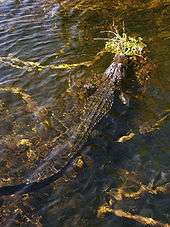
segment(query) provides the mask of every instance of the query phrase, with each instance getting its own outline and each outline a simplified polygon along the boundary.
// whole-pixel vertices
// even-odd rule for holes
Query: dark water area
[[[57,172],[69,158],[70,153],[66,151],[69,140],[74,133],[75,126],[80,123],[85,99],[81,86],[94,80],[96,84],[112,61],[112,57],[109,53],[104,55],[90,66],[67,67],[60,69],[54,66],[92,61],[103,48],[106,40],[98,40],[94,38],[107,38],[109,34],[100,32],[111,30],[113,20],[121,31],[124,21],[126,33],[131,36],[141,36],[147,45],[145,54],[152,67],[149,80],[142,95],[136,95],[135,87],[131,87],[130,100],[129,106],[123,105],[118,97],[113,105],[112,109],[93,130],[87,142],[81,150],[81,154],[62,178],[34,192],[0,197],[0,226],[36,226],[55,227],[66,226],[89,227],[100,226],[104,227],[151,226],[170,226],[170,171],[169,167],[170,157],[170,123],[169,119],[170,107],[170,51],[169,8],[168,1],[149,0],[102,1],[59,1],[55,0],[17,1],[0,0],[0,187],[10,185],[35,182],[48,177]],[[121,143],[119,139],[130,134],[134,132],[134,138]],[[72,90],[72,86],[77,83],[80,87]]]

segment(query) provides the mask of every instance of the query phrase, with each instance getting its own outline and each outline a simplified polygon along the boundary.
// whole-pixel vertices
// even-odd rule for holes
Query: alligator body
[[[97,123],[99,123],[104,116],[108,113],[112,106],[117,90],[121,90],[121,84],[126,75],[126,70],[128,58],[124,55],[116,55],[114,58],[112,63],[106,70],[103,77],[102,82],[95,93],[89,97],[89,99],[85,106],[84,105],[83,113],[80,124],[75,128],[74,133],[70,131],[67,136],[70,142],[62,146],[61,145],[60,153],[65,152],[67,158],[67,162],[57,172],[50,176],[44,179],[38,181],[34,181],[31,183],[25,183],[14,185],[4,186],[0,188],[0,195],[9,195],[16,194],[29,193],[38,190],[64,176],[68,168],[79,155],[82,147],[85,143]],[[46,159],[44,163],[47,163],[53,159],[55,160],[54,155],[52,155]],[[56,148],[53,148],[54,152],[56,151]],[[36,170],[41,172],[41,169]]]

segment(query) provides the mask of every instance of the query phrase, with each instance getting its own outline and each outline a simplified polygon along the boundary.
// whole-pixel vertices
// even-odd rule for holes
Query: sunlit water
[[[59,150],[64,152],[64,146],[69,138],[64,138],[61,143],[56,145],[54,139],[68,129],[73,129],[79,119],[76,109],[72,113],[73,104],[81,109],[83,101],[78,101],[69,91],[70,78],[73,83],[78,79],[89,78],[97,74],[102,74],[111,62],[110,56],[104,58],[89,68],[83,67],[72,69],[52,69],[47,65],[57,65],[61,63],[78,63],[93,60],[98,52],[104,47],[104,41],[93,39],[108,36],[100,32],[110,30],[113,19],[121,28],[124,20],[127,34],[142,36],[147,46],[147,55],[151,60],[153,67],[151,78],[147,86],[143,99],[132,99],[129,107],[125,107],[119,101],[114,105],[113,110],[97,127],[82,150],[86,164],[81,168],[70,170],[64,178],[30,195],[14,196],[3,196],[0,200],[1,209],[0,214],[2,226],[112,226],[143,226],[145,222],[140,223],[139,218],[134,219],[113,212],[100,214],[101,207],[107,204],[113,210],[119,210],[143,217],[152,218],[163,225],[170,222],[169,182],[170,178],[169,165],[170,157],[169,126],[169,117],[164,120],[159,129],[145,135],[139,135],[124,143],[114,142],[131,131],[138,134],[138,129],[143,122],[152,122],[163,113],[169,113],[170,105],[169,93],[170,89],[169,64],[170,55],[169,51],[168,8],[166,1],[150,1],[146,4],[141,1],[124,1],[124,3],[107,1],[101,5],[100,1],[89,6],[84,3],[77,8],[64,9],[59,1],[0,1],[0,57],[18,58],[25,62],[38,62],[42,65],[47,67],[41,71],[33,67],[31,71],[26,67],[17,68],[13,65],[0,62],[0,152],[1,158],[0,162],[1,186],[36,180],[51,175],[64,163],[55,157]],[[131,192],[139,192],[141,187],[145,188],[143,192],[135,195]],[[130,191],[132,197],[124,195]],[[21,89],[19,95],[16,89]],[[52,162],[55,155],[54,164]]]

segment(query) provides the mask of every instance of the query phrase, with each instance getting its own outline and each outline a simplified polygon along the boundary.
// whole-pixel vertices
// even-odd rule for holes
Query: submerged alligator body
[[[122,81],[125,77],[128,58],[124,55],[116,55],[113,60],[112,64],[107,68],[104,74],[102,82],[95,93],[89,97],[89,99],[85,106],[84,105],[83,113],[80,124],[76,128],[76,133],[68,132],[69,143],[62,146],[60,153],[64,152],[68,152],[67,156],[68,160],[57,172],[50,176],[44,179],[38,181],[34,181],[31,183],[23,183],[15,185],[4,186],[0,188],[0,196],[5,195],[19,194],[26,193],[30,193],[38,190],[62,177],[65,173],[70,165],[72,164],[76,157],[80,156],[80,151],[83,145],[84,145],[95,126],[106,114],[111,108],[114,101],[116,91],[121,89],[121,85]],[[46,159],[47,164],[50,160],[54,158],[55,155],[52,155]],[[41,168],[37,170],[41,172]],[[56,148],[53,149],[55,152]]]

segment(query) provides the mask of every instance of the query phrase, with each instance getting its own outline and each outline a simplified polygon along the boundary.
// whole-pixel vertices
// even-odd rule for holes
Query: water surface
[[[78,63],[93,60],[98,52],[104,47],[105,40],[94,40],[98,37],[108,37],[100,31],[110,31],[113,21],[121,28],[124,20],[126,31],[129,35],[142,36],[147,46],[147,56],[151,61],[153,70],[142,99],[132,99],[129,108],[123,106],[118,102],[109,114],[94,131],[82,151],[85,155],[86,165],[69,173],[62,179],[30,195],[14,196],[4,196],[0,199],[1,211],[1,226],[117,226],[143,226],[147,219],[141,223],[138,218],[125,217],[123,211],[131,214],[153,219],[161,224],[170,223],[169,188],[170,175],[169,170],[170,151],[169,132],[170,126],[168,117],[164,120],[159,129],[145,135],[141,134],[124,143],[115,142],[120,137],[130,132],[137,133],[143,122],[152,122],[169,113],[170,105],[169,93],[170,89],[169,64],[170,55],[169,50],[169,15],[168,2],[164,1],[111,1],[83,3],[85,1],[66,2],[62,5],[62,1],[7,1],[0,2],[0,58],[4,57],[0,64],[1,75],[0,80],[0,156],[1,186],[33,181],[51,175],[63,164],[61,160],[55,158],[54,163],[44,161],[44,157],[50,157],[52,149],[56,146],[54,138],[66,131],[65,124],[69,130],[78,122],[77,112],[72,113],[72,107],[77,105],[81,109],[84,102],[68,92],[70,82],[83,81],[96,75],[101,75],[111,62],[111,55],[105,56],[89,68],[85,67],[79,67],[71,69],[53,69],[48,65],[57,65],[63,63]],[[108,205],[114,210],[122,210],[121,214],[110,212],[100,214],[101,207]],[[44,67],[41,71],[34,65],[30,66],[28,62],[40,63]],[[20,63],[9,58],[22,60]],[[144,192],[139,193],[142,187]]]

